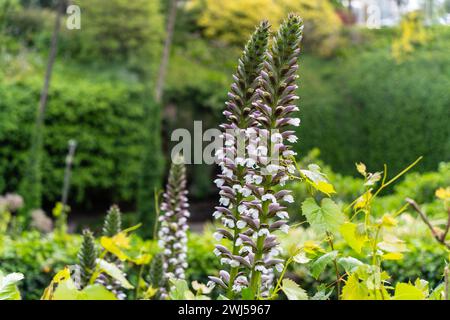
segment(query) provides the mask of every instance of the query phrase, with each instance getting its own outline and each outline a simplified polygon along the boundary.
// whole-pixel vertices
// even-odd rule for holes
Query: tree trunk
[[[170,8],[169,13],[166,32],[167,32],[164,46],[163,53],[159,69],[156,87],[155,94],[155,99],[157,103],[161,102],[167,70],[168,62],[169,62],[170,50],[172,42],[177,11],[177,0],[172,0]]]
[[[31,142],[30,156],[29,165],[27,169],[27,174],[24,178],[24,181],[21,192],[26,201],[24,210],[37,209],[41,207],[42,190],[41,185],[41,165],[43,149],[43,136],[44,122],[50,84],[57,51],[57,47],[61,24],[62,18],[66,4],[66,0],[60,0],[58,5],[56,17],[50,46],[50,50],[44,79],[44,83],[41,91],[35,126]]]

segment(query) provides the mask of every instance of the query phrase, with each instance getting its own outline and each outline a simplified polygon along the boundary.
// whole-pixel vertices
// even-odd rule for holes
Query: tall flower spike
[[[150,265],[148,278],[149,282],[152,287],[153,288],[158,290],[155,296],[156,296],[157,299],[160,298],[161,292],[161,288],[165,288],[164,269],[164,265],[163,267],[164,262],[162,254],[158,254],[154,256]]]
[[[246,220],[252,230],[251,237],[243,237],[242,241],[248,243],[253,257],[250,284],[250,288],[254,298],[268,295],[272,285],[275,269],[280,272],[283,268],[283,261],[277,258],[281,249],[278,244],[276,236],[271,233],[277,230],[287,232],[289,227],[287,223],[289,217],[284,204],[288,202],[294,202],[289,190],[276,191],[277,185],[284,185],[288,178],[288,172],[294,169],[292,158],[295,154],[284,141],[293,142],[297,140],[294,131],[287,130],[286,126],[299,126],[300,119],[291,117],[292,113],[299,110],[294,101],[299,98],[295,94],[297,87],[296,83],[298,66],[297,62],[299,57],[303,26],[302,21],[297,15],[290,14],[280,27],[273,40],[272,45],[267,55],[259,81],[259,87],[256,91],[258,97],[254,105],[257,111],[253,115],[260,125],[258,129],[259,137],[264,137],[265,145],[257,147],[258,153],[256,175],[264,177],[260,187],[256,186],[252,190],[256,199],[245,204],[248,207],[254,209],[257,214],[251,219]]]
[[[78,253],[79,266],[80,276],[80,283],[81,289],[88,285],[96,267],[97,251],[95,245],[95,241],[92,232],[86,229],[83,232],[83,241],[80,249]]]
[[[179,156],[173,160],[170,171],[165,193],[163,195],[163,200],[161,207],[162,214],[159,219],[160,223],[160,229],[158,234],[160,247],[164,250],[162,253],[164,262],[163,264],[166,287],[166,290],[161,289],[161,299],[167,298],[167,291],[170,279],[184,279],[187,266],[187,233],[188,227],[187,220],[190,215],[188,209],[189,205],[187,196],[188,192],[186,188],[186,171],[183,157]]]
[[[105,218],[103,227],[102,231],[103,235],[108,237],[112,237],[117,234],[121,231],[121,213],[119,207],[116,205],[112,205],[114,206],[111,206]]]
[[[217,284],[226,289],[229,298],[233,298],[248,281],[249,268],[250,264],[246,253],[242,251],[243,244],[239,236],[245,226],[240,219],[242,203],[251,193],[251,189],[246,185],[253,182],[248,180],[254,162],[250,159],[245,159],[245,148],[243,153],[238,139],[245,141],[248,137],[248,133],[256,124],[255,118],[251,117],[254,111],[253,104],[257,98],[256,91],[258,84],[257,80],[262,68],[267,49],[270,25],[267,21],[263,21],[257,28],[246,45],[242,55],[239,60],[237,70],[233,77],[234,81],[228,94],[229,99],[226,103],[224,114],[228,121],[221,125],[226,147],[218,151],[217,155],[222,172],[215,181],[220,190],[220,205],[212,215],[223,223],[223,228],[217,230],[215,237],[219,241],[223,238],[229,239],[231,251],[221,245],[217,245],[215,252],[221,259],[222,264],[229,266],[221,270],[218,277],[209,277],[213,284]]]
[[[122,224],[122,215],[120,210],[117,205],[112,205],[108,211],[104,221],[102,232],[103,236],[112,237],[116,235],[121,232]],[[122,287],[120,283],[116,280],[110,278],[103,274],[98,276],[97,282],[105,286],[105,287],[116,295],[118,299],[123,300],[126,298],[126,293],[122,291]],[[123,272],[124,268],[124,263],[115,256],[109,253],[105,255],[104,259],[109,262],[115,264],[119,270]]]

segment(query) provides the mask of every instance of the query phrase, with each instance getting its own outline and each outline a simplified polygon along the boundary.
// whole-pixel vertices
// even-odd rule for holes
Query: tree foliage
[[[228,43],[240,44],[244,42],[248,34],[251,33],[255,25],[262,19],[267,18],[274,27],[278,27],[284,16],[290,12],[295,12],[301,15],[304,21],[307,47],[323,55],[330,55],[336,47],[339,37],[339,31],[342,24],[330,1],[326,0],[251,0],[247,1],[233,0],[193,0],[189,3],[191,7],[201,11],[198,22],[204,29],[205,35],[209,37],[221,40]]]

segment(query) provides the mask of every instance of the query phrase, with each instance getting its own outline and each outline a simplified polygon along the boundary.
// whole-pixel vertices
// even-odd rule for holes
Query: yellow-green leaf
[[[348,277],[342,290],[341,299],[344,300],[367,300],[369,297],[369,292],[367,288],[364,284],[365,283],[360,282],[358,277],[355,273],[353,274],[352,274]]]
[[[350,247],[358,253],[361,253],[362,247],[364,246],[365,240],[365,235],[358,232],[358,229],[356,224],[349,222],[347,222],[342,225],[341,226],[339,230],[344,239]]]
[[[425,299],[425,295],[424,295],[423,291],[411,284],[405,283],[397,283],[396,287],[395,288],[395,293],[392,299],[397,300],[421,300]]]

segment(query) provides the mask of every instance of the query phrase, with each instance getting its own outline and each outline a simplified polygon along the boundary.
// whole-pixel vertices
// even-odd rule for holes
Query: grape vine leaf
[[[281,288],[289,300],[308,300],[308,297],[306,291],[293,281],[289,279],[284,279],[282,282],[282,286]]]
[[[2,272],[0,270],[0,300],[20,300],[21,296],[19,291],[17,287],[17,283],[23,279],[24,279],[24,275],[20,273],[12,273],[5,276],[4,276]]]
[[[357,270],[356,269],[364,264],[364,263],[357,259],[353,257],[342,257],[337,260],[337,263],[344,268],[345,271],[349,273],[352,273]]]
[[[327,265],[333,261],[337,257],[338,253],[338,251],[332,251],[323,255],[313,262],[311,266],[311,271],[310,269],[312,276],[316,279],[318,279],[320,275],[325,269]]]
[[[306,218],[308,222],[315,231],[319,233],[324,233],[327,231],[334,233],[339,231],[339,227],[345,222],[345,217],[339,206],[329,198],[324,198],[321,203],[320,207],[313,198],[308,198],[303,202],[302,207],[302,211]]]
[[[362,281],[361,283],[356,273],[353,273],[348,277],[344,286],[342,290],[341,297],[342,300],[367,300],[369,297],[369,292],[367,288]]]
[[[355,252],[360,253],[364,245],[365,241],[365,235],[358,232],[358,228],[356,224],[349,222],[345,222],[347,223],[342,224],[339,230],[344,239],[347,243]]]
[[[120,283],[121,286],[126,289],[132,289],[134,288],[132,284],[126,279],[123,273],[115,264],[111,263],[108,262],[102,259],[97,259],[97,263],[101,271],[104,272],[113,278]]]
[[[418,288],[411,284],[405,283],[397,283],[396,287],[395,288],[395,293],[393,297],[394,300],[421,300],[425,299],[425,296],[422,290]]]

